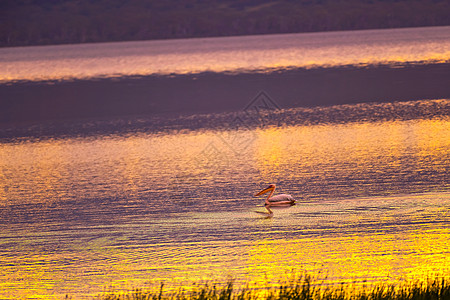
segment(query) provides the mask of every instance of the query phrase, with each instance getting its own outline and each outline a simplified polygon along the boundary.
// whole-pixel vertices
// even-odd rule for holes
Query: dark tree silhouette
[[[1,0],[0,5],[0,46],[15,46],[53,44],[138,40],[220,36],[275,33],[282,33],[383,28],[450,25],[450,2],[446,0],[283,0],[279,1],[259,0],[126,0]]]

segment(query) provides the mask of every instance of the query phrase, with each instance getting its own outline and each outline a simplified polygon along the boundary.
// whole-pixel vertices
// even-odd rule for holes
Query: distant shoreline
[[[141,115],[183,114],[209,113],[239,111],[261,91],[264,91],[282,108],[326,106],[340,104],[421,100],[430,99],[450,99],[450,63],[436,63],[438,64],[416,65],[356,67],[352,66],[328,68],[279,70],[268,73],[244,73],[238,74],[216,73],[206,73],[182,75],[131,77],[90,80],[78,80],[58,82],[21,82],[10,84],[0,84],[0,126],[8,126],[25,122],[38,122],[56,120],[70,120],[82,118],[96,118]]]
[[[81,0],[76,2],[70,1],[27,1],[3,0],[0,6],[2,13],[0,20],[0,47],[65,44],[188,38],[200,37],[238,36],[249,35],[370,29],[440,26],[450,25],[448,14],[450,3],[444,0],[425,1],[397,0],[374,0],[370,1],[348,0],[337,1],[327,0],[284,1],[253,0],[249,1],[224,0],[220,1],[199,1],[185,0],[151,1],[133,0],[118,2],[113,4],[108,1],[95,1]]]

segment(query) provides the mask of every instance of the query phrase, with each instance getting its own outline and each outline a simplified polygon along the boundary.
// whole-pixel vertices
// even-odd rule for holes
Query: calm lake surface
[[[450,26],[440,27],[353,31],[295,34],[287,34],[235,37],[205,38],[152,41],[28,47],[0,48],[0,82],[20,80],[53,80],[164,74],[180,74],[206,72],[223,72],[262,71],[291,68],[333,67],[347,65],[362,65],[447,62],[450,60]]]
[[[67,130],[61,133],[0,139],[0,298],[63,298],[67,293],[77,299],[93,296],[112,286],[116,290],[158,285],[162,280],[171,286],[209,280],[223,282],[231,276],[238,282],[252,282],[261,286],[289,277],[292,271],[327,274],[329,282],[396,282],[403,279],[423,279],[434,274],[450,276],[450,99],[344,105],[327,107],[282,109],[265,94],[262,98],[249,99],[250,109],[236,112],[184,115],[177,117],[152,116],[123,119],[74,121],[65,125]],[[275,68],[362,64],[430,63],[448,61],[450,54],[450,27],[429,28],[169,41],[0,49],[0,79],[4,81],[81,78],[104,76],[213,71],[265,70]],[[252,196],[270,183],[277,184],[277,193],[288,193],[299,201],[294,207],[274,209],[273,217],[264,216],[264,198]]]

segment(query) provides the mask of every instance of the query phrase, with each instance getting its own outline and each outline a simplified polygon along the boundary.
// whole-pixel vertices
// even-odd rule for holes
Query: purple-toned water
[[[78,299],[93,296],[112,286],[116,291],[151,286],[163,281],[172,286],[208,280],[222,282],[233,276],[237,282],[276,283],[292,271],[327,274],[330,282],[376,281],[395,282],[400,279],[423,279],[432,274],[449,275],[450,208],[450,100],[444,99],[379,103],[366,103],[304,108],[283,108],[275,93],[264,93],[245,102],[241,111],[201,114],[134,116],[1,126],[0,148],[0,298],[61,298],[68,294]],[[449,28],[432,28],[188,40],[0,49],[2,81],[83,78],[94,76],[132,75],[213,70],[217,72],[321,65],[397,63],[428,63],[449,60]],[[289,193],[299,201],[296,205],[285,209],[275,209],[272,217],[262,214],[264,198],[252,196],[270,183],[277,184],[277,193]]]
[[[28,47],[0,48],[0,83],[19,80],[30,80],[34,81],[45,80],[79,79],[105,77],[142,76],[158,74],[179,74],[208,72],[226,72],[239,73],[245,71],[254,71],[265,72],[272,69],[329,67],[351,65],[364,65],[447,62],[450,60],[450,26],[440,27],[353,31],[252,36],[130,42]]]

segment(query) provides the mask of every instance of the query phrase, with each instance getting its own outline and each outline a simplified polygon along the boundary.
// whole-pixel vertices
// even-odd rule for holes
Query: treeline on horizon
[[[260,0],[75,0],[0,0],[0,47],[57,44],[141,40],[202,37],[325,31],[450,25],[450,1],[446,0],[284,0],[278,1]]]

